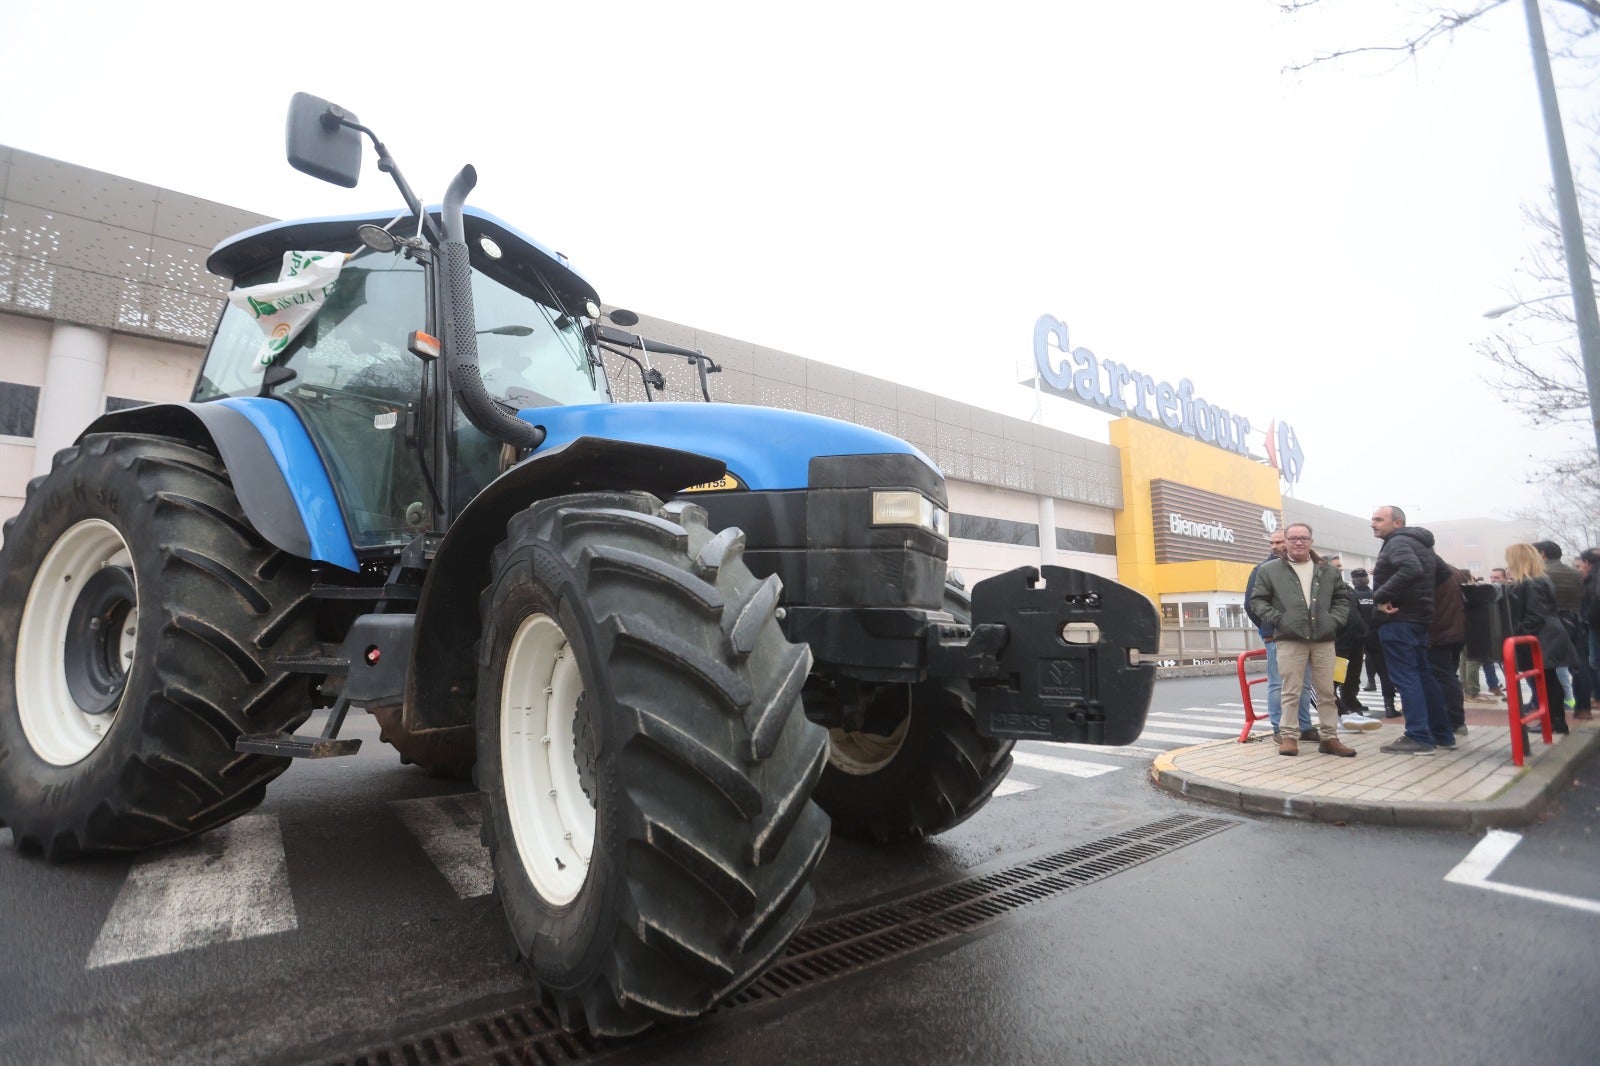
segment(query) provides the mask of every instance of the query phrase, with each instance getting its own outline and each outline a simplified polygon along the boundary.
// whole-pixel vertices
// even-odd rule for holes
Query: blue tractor
[[[207,266],[234,283],[190,401],[105,414],[32,485],[0,551],[0,816],[20,848],[53,859],[158,846],[220,825],[250,809],[294,758],[340,757],[360,744],[337,735],[351,706],[369,712],[406,761],[477,782],[496,885],[517,949],[566,1024],[612,1035],[703,1012],[754,978],[807,919],[814,898],[807,883],[833,830],[884,842],[946,831],[982,807],[1008,772],[1015,738],[1124,745],[1141,733],[1152,689],[1159,620],[1148,600],[1114,581],[1067,568],[1019,569],[965,589],[947,578],[947,496],[941,471],[907,442],[855,425],[795,412],[711,403],[613,403],[603,352],[654,376],[640,349],[693,361],[708,401],[706,356],[628,333],[637,317],[601,314],[597,293],[563,258],[465,201],[476,175],[464,167],[437,209],[421,205],[378,138],[345,109],[298,93],[287,122],[289,162],[313,176],[354,188],[366,135],[405,204],[392,213],[267,224],[214,249]],[[320,736],[296,733],[319,707],[328,710]]]

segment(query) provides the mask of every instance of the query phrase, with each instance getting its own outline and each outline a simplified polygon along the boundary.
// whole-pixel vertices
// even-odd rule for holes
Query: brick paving
[[[1282,757],[1264,724],[1246,743],[1225,739],[1171,751],[1156,759],[1150,774],[1160,786],[1193,799],[1244,809],[1319,820],[1472,826],[1530,821],[1565,778],[1567,769],[1583,752],[1600,745],[1600,721],[1571,721],[1571,736],[1556,735],[1548,747],[1533,730],[1523,768],[1513,766],[1508,714],[1503,704],[1468,703],[1468,734],[1458,737],[1456,749],[1427,756],[1384,754],[1377,749],[1403,735],[1403,719],[1384,719],[1380,728],[1362,733],[1340,733],[1340,740],[1358,752],[1356,758],[1339,758],[1319,753],[1314,742],[1301,742],[1298,757]]]

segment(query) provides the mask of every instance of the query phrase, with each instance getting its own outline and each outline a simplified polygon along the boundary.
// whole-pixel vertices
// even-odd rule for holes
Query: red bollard
[[[1255,715],[1250,687],[1268,680],[1266,676],[1250,679],[1246,678],[1246,660],[1253,658],[1265,658],[1267,654],[1266,648],[1262,648],[1240,654],[1237,659],[1237,670],[1245,716],[1245,724],[1237,742],[1244,743],[1248,741],[1254,723],[1269,717],[1267,714]]]
[[[1503,660],[1514,766],[1521,767],[1524,761],[1524,726],[1538,720],[1541,724],[1543,740],[1546,745],[1553,743],[1549,697],[1545,678],[1542,652],[1534,635],[1507,637],[1503,646]],[[1521,681],[1525,678],[1533,682],[1540,707],[1524,716],[1521,712]],[[1516,671],[1516,649],[1519,645],[1531,647],[1532,669],[1520,672]]]

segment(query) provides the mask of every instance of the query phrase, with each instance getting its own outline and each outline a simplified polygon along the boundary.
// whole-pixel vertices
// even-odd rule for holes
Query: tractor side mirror
[[[357,186],[361,165],[362,145],[356,116],[325,100],[303,93],[295,93],[291,100],[286,128],[286,155],[291,166],[314,177],[348,188]]]

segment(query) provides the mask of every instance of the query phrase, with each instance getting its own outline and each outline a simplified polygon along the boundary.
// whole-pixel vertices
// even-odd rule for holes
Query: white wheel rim
[[[866,732],[858,732],[835,728],[829,730],[829,759],[831,764],[845,773],[858,776],[875,773],[893,761],[905,741],[911,719],[910,690],[906,687],[906,710],[893,731],[888,736]]]
[[[519,858],[539,895],[554,906],[568,903],[576,897],[587,876],[596,828],[595,808],[580,784],[576,755],[575,728],[577,704],[584,688],[576,657],[559,625],[546,614],[534,614],[523,621],[511,641],[501,686],[500,750],[503,794]]]
[[[65,661],[69,619],[84,583],[100,568],[112,564],[132,569],[131,555],[123,537],[112,525],[97,518],[73,524],[57,541],[41,563],[29,591],[19,628],[14,676],[20,722],[28,742],[40,758],[58,767],[75,764],[90,754],[108,734],[119,707],[95,716],[82,711],[68,688]],[[118,645],[130,667],[135,638],[137,607],[129,615]]]

